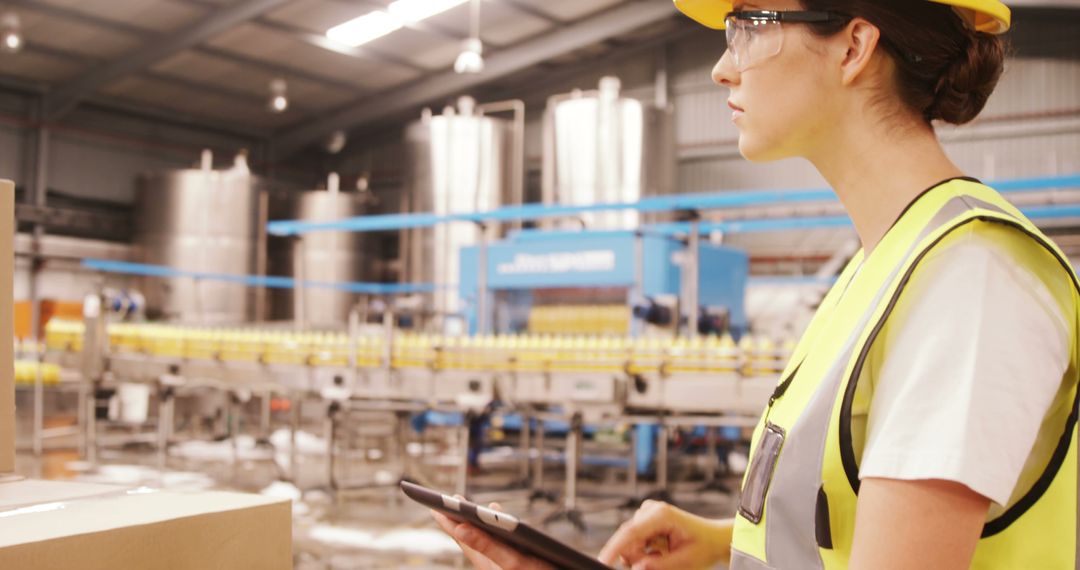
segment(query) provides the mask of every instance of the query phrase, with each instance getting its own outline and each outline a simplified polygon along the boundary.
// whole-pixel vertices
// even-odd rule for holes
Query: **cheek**
[[[766,161],[805,155],[817,137],[829,102],[822,95],[825,91],[820,83],[820,77],[807,69],[796,66],[777,65],[750,71],[743,76],[743,87],[749,112],[743,121],[740,139],[740,149],[747,159]]]

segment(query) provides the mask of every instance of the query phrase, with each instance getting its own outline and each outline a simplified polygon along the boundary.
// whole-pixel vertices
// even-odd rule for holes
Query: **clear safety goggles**
[[[736,11],[728,14],[725,19],[725,24],[727,47],[731,52],[738,70],[742,72],[759,63],[781,53],[783,42],[782,23],[819,23],[850,19],[849,17],[827,11]]]

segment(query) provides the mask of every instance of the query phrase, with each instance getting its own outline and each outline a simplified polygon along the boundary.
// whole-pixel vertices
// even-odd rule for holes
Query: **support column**
[[[44,399],[41,369],[42,355],[38,345],[41,341],[40,320],[41,311],[39,277],[44,261],[41,255],[41,244],[45,229],[43,224],[37,222],[32,229],[30,266],[28,272],[28,289],[31,308],[31,323],[30,338],[34,346],[33,354],[38,365],[33,394],[33,451],[36,456],[40,456],[43,450],[44,428]],[[37,123],[30,152],[32,168],[26,187],[25,202],[42,209],[46,204],[48,180],[49,146],[49,132],[43,121],[43,107],[39,104],[36,114]]]

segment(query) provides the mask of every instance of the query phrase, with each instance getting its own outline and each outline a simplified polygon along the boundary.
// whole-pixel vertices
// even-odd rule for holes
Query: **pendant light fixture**
[[[470,22],[470,37],[463,43],[463,50],[458,56],[454,65],[455,71],[460,74],[471,73],[481,73],[485,67],[482,55],[483,49],[479,31],[480,25],[480,12],[482,0],[470,0],[471,15]]]

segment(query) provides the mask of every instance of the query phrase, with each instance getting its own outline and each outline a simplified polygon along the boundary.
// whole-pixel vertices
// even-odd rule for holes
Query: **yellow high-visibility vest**
[[[1028,256],[1019,262],[1045,269],[1047,263],[1058,263],[1072,280],[1071,299],[1057,299],[1064,310],[1075,311],[1080,307],[1080,285],[1065,255],[1014,207],[992,189],[969,179],[955,179],[934,187],[915,201],[867,258],[859,251],[825,298],[794,353],[755,432],[733,537],[732,570],[847,568],[853,543],[861,451],[854,442],[864,442],[863,426],[852,423],[852,415],[867,411],[873,394],[868,382],[858,385],[869,353],[889,317],[901,309],[897,302],[922,259],[958,229],[974,224],[999,224],[1011,231],[987,233],[1005,250]],[[1020,498],[987,521],[971,567],[979,569],[1078,569],[1077,536],[1077,417],[1080,334],[1073,330],[1068,377],[1046,417],[1041,433],[1060,434],[1040,476],[1013,495]],[[1023,240],[1035,240],[1042,248],[1016,247]]]

